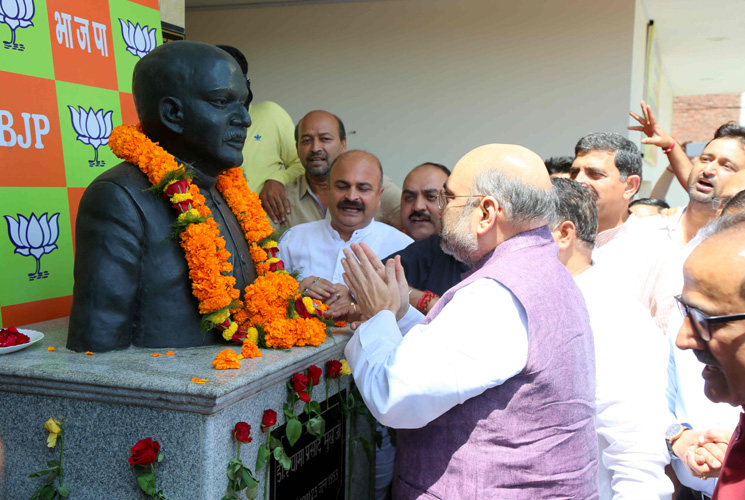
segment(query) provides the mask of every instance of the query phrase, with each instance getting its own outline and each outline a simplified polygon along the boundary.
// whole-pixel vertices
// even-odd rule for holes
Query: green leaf
[[[45,484],[39,491],[39,500],[52,500],[56,495],[56,489],[53,485],[49,484]]]
[[[51,467],[53,468],[49,468],[38,471],[33,473],[28,476],[29,478],[40,477],[50,473],[58,469],[56,468],[58,467]]]
[[[147,472],[142,474],[137,477],[137,481],[142,490],[148,495],[155,495],[155,477],[153,472]]]
[[[61,497],[66,498],[68,497],[70,493],[70,489],[67,487],[63,487],[61,486],[57,488],[57,491],[60,496]]]
[[[276,461],[280,463],[285,470],[289,470],[291,465],[291,461],[287,454],[282,446],[278,446],[273,449],[273,455]]]
[[[279,446],[280,448],[282,445],[281,441],[273,436],[270,436],[269,445],[270,448],[273,449]]]
[[[157,460],[158,463],[162,462],[163,458],[164,458],[162,453],[161,455],[159,452],[157,459]]]
[[[264,446],[260,446],[258,451],[256,464],[255,469],[259,470],[265,466],[269,457],[271,452]]]
[[[283,412],[286,418],[286,420],[295,419],[296,417],[294,412],[294,408],[288,408],[288,405],[285,404],[285,409],[284,407]]]
[[[306,423],[306,428],[309,434],[313,435],[320,439],[325,432],[325,421],[322,417],[318,416],[308,420]]]
[[[310,411],[315,413],[320,416],[322,409],[321,411],[321,406],[319,402],[317,401],[311,401],[308,403],[309,409]]]
[[[231,492],[229,492],[220,499],[223,500],[238,500],[239,498],[235,493]]]
[[[244,488],[254,488],[258,485],[258,481],[253,477],[250,470],[244,468],[242,471],[242,478],[245,485]]]
[[[244,494],[248,500],[252,500],[257,498],[258,494],[258,482],[256,486],[247,488],[244,492]]]
[[[286,434],[288,441],[291,446],[295,444],[301,436],[302,432],[302,426],[298,419],[292,419],[287,421],[286,430]]]

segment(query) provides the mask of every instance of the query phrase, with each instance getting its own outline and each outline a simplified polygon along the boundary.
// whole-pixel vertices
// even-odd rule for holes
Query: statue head
[[[224,170],[241,165],[243,161],[242,151],[246,137],[246,129],[251,123],[246,107],[248,96],[246,81],[240,67],[228,53],[212,45],[190,41],[180,41],[163,44],[151,51],[136,64],[133,75],[133,93],[136,109],[144,132],[151,140],[156,141],[167,151],[207,175],[215,177]]]

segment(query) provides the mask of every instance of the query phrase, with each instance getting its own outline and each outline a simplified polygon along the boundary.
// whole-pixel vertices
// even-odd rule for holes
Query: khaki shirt
[[[286,195],[292,212],[286,215],[285,222],[278,224],[270,223],[275,230],[281,231],[297,225],[326,218],[330,218],[330,214],[324,210],[311,190],[305,175],[303,175],[286,185]],[[381,205],[375,216],[375,220],[388,224],[398,229],[402,229],[400,214],[401,189],[388,177],[384,175],[383,180],[384,191],[381,198]]]

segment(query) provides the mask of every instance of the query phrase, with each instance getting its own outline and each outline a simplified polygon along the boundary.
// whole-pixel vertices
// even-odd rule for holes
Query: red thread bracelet
[[[664,149],[664,153],[667,155],[669,155],[672,151],[677,142],[673,137],[673,141],[668,148]]]

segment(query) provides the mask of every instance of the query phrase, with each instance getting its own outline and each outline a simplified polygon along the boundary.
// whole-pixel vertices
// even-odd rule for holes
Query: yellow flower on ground
[[[256,344],[247,339],[243,342],[242,347],[242,358],[249,359],[257,357],[262,357],[263,355]]]
[[[51,418],[45,423],[45,429],[50,433],[47,439],[47,446],[51,448],[55,447],[59,433],[62,431],[60,422]]]
[[[55,347],[54,346],[50,346],[46,349],[51,352],[54,351],[55,351]]]
[[[346,376],[351,374],[351,372],[350,368],[346,359],[342,359],[341,362],[342,367],[340,371],[341,376]]]

